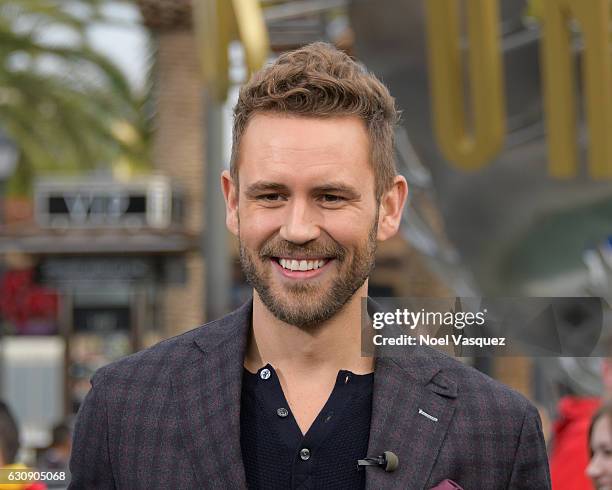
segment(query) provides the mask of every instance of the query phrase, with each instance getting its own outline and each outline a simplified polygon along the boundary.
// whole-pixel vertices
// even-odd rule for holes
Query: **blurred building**
[[[189,262],[198,249],[198,237],[184,223],[183,194],[166,176],[154,175],[125,182],[118,181],[106,175],[95,175],[90,177],[45,179],[36,183],[32,202],[19,206],[21,215],[12,212],[15,202],[8,206],[0,242],[4,270],[0,277],[0,333],[3,337],[0,349],[0,393],[9,400],[25,424],[26,438],[44,443],[43,430],[75,411],[89,389],[89,379],[95,370],[107,363],[141,349],[175,333],[164,319],[177,313],[168,310],[176,299],[176,291],[188,291],[191,281],[202,282],[201,273],[194,278]],[[187,329],[202,322],[195,312]],[[195,300],[193,310],[201,309],[201,302]],[[29,383],[24,390],[23,379]]]

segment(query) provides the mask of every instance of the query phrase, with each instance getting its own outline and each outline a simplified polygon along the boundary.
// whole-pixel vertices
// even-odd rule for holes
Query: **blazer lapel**
[[[202,326],[190,345],[180,366],[171,373],[171,382],[178,412],[178,425],[200,488],[247,488],[240,446],[240,408],[244,353],[251,319],[252,302],[248,302],[239,309],[218,321]]]
[[[400,359],[378,358],[376,362],[371,423],[368,456],[379,456],[385,451],[393,451],[399,457],[399,467],[393,472],[385,472],[381,467],[366,467],[366,490],[383,489],[422,490],[428,479],[450,423],[455,409],[456,387],[454,382],[445,378],[432,360],[431,351],[418,348],[413,348],[406,351],[406,357]]]

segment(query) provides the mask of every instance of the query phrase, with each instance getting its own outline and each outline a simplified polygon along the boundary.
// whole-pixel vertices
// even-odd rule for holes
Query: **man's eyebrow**
[[[341,193],[347,195],[352,198],[357,198],[361,197],[361,193],[354,187],[344,183],[340,182],[331,182],[323,185],[317,186],[313,189],[314,193],[322,194],[325,193]]]
[[[284,185],[279,183],[268,181],[262,181],[260,180],[248,186],[245,191],[246,195],[251,196],[258,194],[262,192],[271,192],[269,191],[278,192],[288,192],[288,188]]]

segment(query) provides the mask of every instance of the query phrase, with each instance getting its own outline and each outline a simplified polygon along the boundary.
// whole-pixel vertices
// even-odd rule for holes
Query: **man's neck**
[[[253,295],[253,309],[252,328],[244,364],[249,371],[254,372],[268,363],[280,370],[298,377],[304,375],[312,377],[318,374],[334,374],[343,369],[359,374],[371,373],[374,368],[374,359],[361,356],[361,299],[367,295],[367,281],[337,314],[325,322],[307,329],[303,329],[283,322],[274,316],[262,302],[256,291]]]

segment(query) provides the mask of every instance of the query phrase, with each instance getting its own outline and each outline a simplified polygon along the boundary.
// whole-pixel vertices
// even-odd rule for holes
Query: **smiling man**
[[[232,314],[98,370],[78,417],[71,468],[74,488],[354,489],[404,489],[452,488],[479,489],[550,489],[546,454],[537,412],[525,398],[455,360],[429,348],[412,348],[402,358],[376,358],[361,356],[361,307],[378,244],[397,233],[408,191],[405,178],[396,174],[393,155],[393,135],[398,115],[392,98],[383,84],[345,54],[326,44],[316,43],[284,55],[258,73],[242,89],[235,109],[231,168],[221,176],[229,229],[239,238],[241,265],[253,290],[253,299]]]

